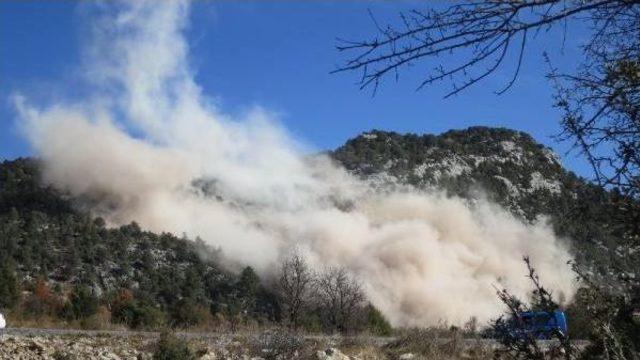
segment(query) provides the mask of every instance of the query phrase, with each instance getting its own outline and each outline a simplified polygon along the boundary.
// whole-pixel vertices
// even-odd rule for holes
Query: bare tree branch
[[[301,314],[308,302],[311,294],[315,285],[315,276],[299,253],[294,255],[284,261],[281,266],[280,275],[278,284],[280,296],[288,318],[289,326],[295,329],[298,327]]]
[[[445,96],[456,94],[495,72],[501,65],[515,39],[520,36],[516,66],[511,78],[498,93],[503,93],[515,83],[521,68],[529,31],[533,30],[535,35],[561,22],[565,26],[568,19],[583,15],[605,19],[610,18],[637,4],[637,1],[614,0],[586,1],[570,0],[563,1],[552,0],[494,1],[487,0],[456,4],[442,9],[413,10],[400,16],[402,29],[391,26],[382,27],[369,11],[379,34],[371,40],[355,41],[338,40],[337,51],[356,54],[333,72],[341,72],[358,70],[363,72],[360,82],[361,89],[371,86],[375,89],[389,72],[395,73],[414,62],[447,54],[460,53],[468,59],[461,65],[441,68],[428,72],[426,78],[421,81],[417,89],[447,77],[451,78],[453,90]],[[490,43],[501,43],[504,47],[483,46]],[[598,28],[606,28],[611,21],[603,21]],[[472,75],[478,68],[483,69],[479,75]]]
[[[557,95],[556,105],[563,113],[562,125],[564,132],[557,138],[572,141],[590,164],[596,181],[603,187],[615,187],[631,198],[640,198],[640,0],[509,0],[505,1],[480,0],[458,3],[443,7],[436,6],[423,10],[416,9],[400,15],[401,26],[383,26],[369,13],[375,23],[377,34],[373,39],[358,41],[339,41],[337,49],[352,56],[333,72],[361,71],[360,88],[372,87],[374,95],[384,79],[390,74],[394,74],[397,81],[400,72],[413,65],[422,64],[426,67],[430,60],[435,60],[439,65],[427,71],[418,82],[418,90],[436,82],[449,81],[452,89],[445,93],[445,98],[455,95],[484,80],[512,62],[514,66],[510,77],[495,94],[503,94],[515,85],[525,60],[525,54],[531,36],[535,37],[557,25],[564,29],[563,42],[567,39],[566,29],[570,20],[580,21],[591,30],[583,48],[583,58],[577,62],[578,70],[572,74],[562,74],[553,68],[549,77],[554,83]]]

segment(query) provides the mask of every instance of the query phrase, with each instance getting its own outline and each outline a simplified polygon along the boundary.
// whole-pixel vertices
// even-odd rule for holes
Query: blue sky
[[[588,166],[574,154],[566,155],[570,144],[556,142],[551,138],[560,131],[558,124],[559,113],[553,109],[551,88],[544,76],[548,67],[543,61],[542,52],[547,49],[555,66],[571,68],[579,54],[575,46],[568,45],[561,49],[561,32],[551,31],[532,42],[519,80],[513,89],[501,96],[493,94],[510,75],[509,67],[474,88],[450,99],[441,98],[449,88],[447,83],[415,91],[421,73],[428,69],[418,67],[402,74],[400,83],[389,79],[373,98],[370,91],[358,90],[358,73],[328,74],[346,58],[335,50],[336,37],[359,39],[373,35],[375,28],[366,10],[371,9],[378,21],[384,23],[397,21],[397,12],[419,6],[412,2],[320,1],[291,2],[287,1],[201,1],[194,5],[187,35],[191,48],[191,59],[198,83],[229,113],[239,113],[256,104],[280,114],[280,119],[291,133],[319,150],[335,148],[357,134],[374,128],[401,132],[434,133],[476,125],[508,127],[529,132],[539,141],[553,148],[562,156],[565,166],[583,176],[590,176]],[[41,2],[1,1],[0,9],[0,160],[31,154],[29,147],[17,130],[12,109],[8,100],[11,93],[18,91],[36,98],[81,97],[84,89],[77,76],[89,20],[80,5],[70,1]],[[569,44],[583,35],[578,29],[568,33]]]

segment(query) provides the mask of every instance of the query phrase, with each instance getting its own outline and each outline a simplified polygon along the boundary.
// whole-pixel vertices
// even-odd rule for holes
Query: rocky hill
[[[239,275],[222,270],[218,253],[200,242],[167,234],[156,234],[142,230],[134,223],[116,228],[108,228],[102,219],[93,217],[75,207],[72,199],[55,189],[41,185],[39,161],[32,159],[18,159],[0,163],[0,308],[15,308],[13,317],[56,316],[71,322],[86,319],[88,313],[99,320],[99,306],[105,306],[111,320],[136,328],[154,327],[159,325],[190,326],[211,317],[232,325],[240,321],[275,321],[279,315],[279,306],[274,294],[260,284],[259,275],[247,268]],[[632,278],[640,265],[633,253],[639,249],[623,246],[613,210],[617,196],[592,185],[563,168],[555,154],[524,133],[511,130],[476,127],[463,130],[454,130],[438,135],[420,135],[375,131],[362,134],[329,154],[350,171],[380,187],[409,186],[421,189],[439,189],[471,200],[483,196],[503,205],[525,221],[549,220],[558,234],[571,240],[578,262],[594,272],[609,275],[612,264]]]
[[[333,157],[351,171],[363,177],[376,178],[391,183],[410,184],[419,188],[443,189],[453,195],[468,197],[477,196],[482,192],[494,200],[510,208],[513,212],[530,219],[542,213],[543,205],[551,198],[576,194],[576,187],[585,184],[579,178],[563,169],[555,152],[536,142],[528,134],[511,130],[480,127],[474,127],[464,130],[454,130],[438,135],[406,135],[374,130],[352,139],[333,153]]]
[[[473,127],[463,130],[452,130],[439,135],[402,134],[375,130],[359,135],[331,153],[332,157],[350,171],[380,187],[410,185],[419,189],[445,190],[448,194],[470,199],[485,197],[507,208],[527,222],[545,218],[551,222],[558,234],[571,239],[580,262],[592,266],[595,270],[607,268],[613,262],[618,262],[621,254],[614,253],[629,250],[620,244],[616,221],[611,215],[617,195],[604,191],[563,168],[557,155],[550,149],[537,142],[527,133],[501,128]],[[627,256],[629,263],[623,265],[629,271],[637,269],[639,264]]]

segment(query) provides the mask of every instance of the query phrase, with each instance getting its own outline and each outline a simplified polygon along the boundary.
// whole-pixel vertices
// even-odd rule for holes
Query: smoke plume
[[[546,223],[525,224],[497,206],[482,200],[471,205],[463,200],[434,193],[404,190],[381,192],[356,179],[322,156],[308,156],[306,147],[291,137],[265,109],[256,108],[237,119],[222,113],[195,82],[188,60],[188,47],[183,32],[188,22],[189,4],[185,1],[138,1],[127,3],[106,2],[96,11],[91,44],[87,45],[82,70],[92,90],[84,99],[44,106],[34,105],[20,95],[14,99],[26,135],[44,163],[46,181],[81,198],[90,199],[91,211],[114,226],[136,220],[145,229],[198,236],[213,246],[220,247],[227,258],[269,273],[293,247],[301,252],[313,267],[344,266],[362,282],[370,299],[395,325],[429,325],[444,321],[459,325],[475,315],[482,322],[502,311],[492,285],[506,286],[517,295],[525,296],[530,290],[521,256],[529,254],[543,281],[552,289],[571,298],[575,287],[566,263],[572,257]]]

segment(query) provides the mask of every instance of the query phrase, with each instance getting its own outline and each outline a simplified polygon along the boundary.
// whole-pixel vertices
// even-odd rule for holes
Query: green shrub
[[[87,286],[76,286],[69,299],[70,315],[76,319],[84,319],[93,315],[97,312],[99,303],[98,304],[98,299]]]
[[[189,344],[184,340],[168,332],[163,332],[160,337],[153,355],[153,360],[195,360],[196,356],[189,346]]]
[[[20,296],[20,291],[18,282],[15,275],[15,267],[12,260],[4,256],[0,258],[0,309],[5,308],[12,308],[17,304]]]
[[[147,328],[149,329],[156,328],[164,323],[164,313],[149,303],[136,301],[117,308],[113,315],[115,321],[125,324],[134,329]]]
[[[365,327],[370,333],[379,336],[390,336],[393,332],[393,328],[383,314],[376,308],[372,304],[368,304],[364,309],[364,313]]]
[[[181,299],[173,307],[171,311],[171,322],[172,326],[181,327],[188,327],[197,325],[203,321],[207,316],[209,311],[205,308],[194,301],[190,299]]]
[[[127,289],[121,289],[111,300],[111,313],[112,321],[119,323],[125,324],[131,328],[136,329],[145,328],[149,329],[156,328],[164,324],[164,313],[153,304],[152,301],[141,299],[136,299],[133,293]]]

